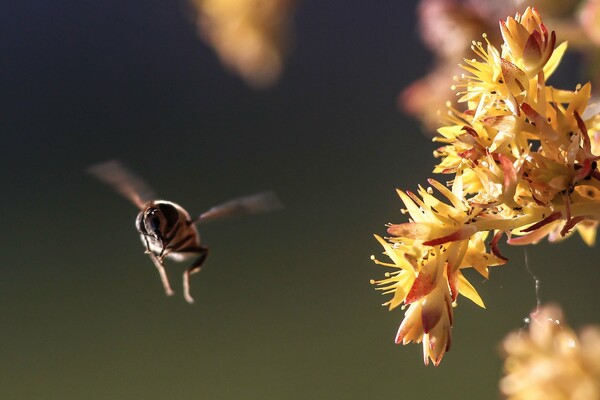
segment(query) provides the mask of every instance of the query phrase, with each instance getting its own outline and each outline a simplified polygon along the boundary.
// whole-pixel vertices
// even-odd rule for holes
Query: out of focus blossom
[[[588,0],[584,2],[579,13],[579,20],[584,31],[592,43],[597,46],[600,46],[600,0]]]
[[[529,323],[529,328],[510,333],[503,341],[502,350],[505,361],[504,365],[505,375],[500,382],[500,388],[503,395],[510,400],[587,400],[600,399],[600,326],[590,326],[583,329],[579,335],[575,334],[563,319],[562,311],[556,306],[544,306],[532,314]]]
[[[273,84],[281,74],[290,40],[291,20],[295,4],[295,0],[190,0],[197,11],[197,24],[201,35],[208,44],[214,48],[222,62],[227,68],[239,75],[251,86],[260,88]]]
[[[460,74],[459,64],[470,58],[470,48],[471,40],[482,32],[488,32],[488,42],[497,46],[502,42],[496,27],[499,20],[504,19],[506,15],[513,15],[527,2],[519,0],[421,0],[418,6],[418,18],[421,38],[433,55],[434,61],[429,73],[415,81],[403,90],[399,97],[399,106],[405,112],[420,120],[427,131],[434,133],[440,122],[440,113],[444,113],[446,103],[450,101],[455,108],[461,109],[451,89],[453,76]],[[561,32],[561,39],[569,42],[572,49],[581,53],[584,60],[582,71],[582,79],[590,80],[595,83],[600,83],[600,68],[597,61],[600,57],[600,0],[539,0],[534,3],[537,9],[544,15],[548,26]]]
[[[399,97],[399,105],[402,110],[420,120],[429,132],[434,132],[439,126],[440,119],[439,113],[445,111],[447,101],[455,99],[455,95],[451,88],[453,84],[453,77],[460,74],[461,70],[459,66],[465,57],[470,57],[472,39],[480,36],[482,32],[488,32],[490,43],[496,43],[501,39],[497,27],[498,20],[515,13],[517,9],[512,1],[474,0],[422,0],[417,8],[420,36],[434,57],[433,67],[428,74],[412,83],[402,91]]]

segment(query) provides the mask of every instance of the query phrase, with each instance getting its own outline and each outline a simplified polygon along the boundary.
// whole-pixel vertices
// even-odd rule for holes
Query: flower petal
[[[559,64],[568,46],[567,42],[564,42],[557,46],[554,50],[551,56],[544,66],[543,70],[546,80],[552,75]]]
[[[470,283],[462,273],[458,272],[459,293],[469,299],[482,308],[486,308],[484,303],[480,296],[474,287]]]

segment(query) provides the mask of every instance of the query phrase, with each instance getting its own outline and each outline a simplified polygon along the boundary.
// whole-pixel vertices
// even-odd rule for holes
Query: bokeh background
[[[369,280],[383,276],[384,269],[371,264],[370,255],[382,252],[372,233],[385,233],[384,223],[404,221],[395,187],[413,189],[431,175],[433,145],[414,121],[397,112],[396,102],[399,91],[429,68],[431,57],[422,47],[415,25],[415,1],[358,2],[342,0],[306,1],[299,4],[294,18],[295,43],[280,81],[268,90],[256,91],[222,68],[213,51],[200,41],[185,1],[132,0],[72,1],[8,1],[0,5],[0,106],[2,206],[0,298],[0,399],[350,399],[383,398],[481,399],[498,398],[497,382],[502,370],[497,346],[507,332],[524,326],[523,320],[536,304],[534,283],[525,266],[525,249],[503,247],[511,263],[493,270],[489,282],[470,274],[488,307],[484,311],[462,297],[456,310],[452,348],[438,368],[423,365],[420,345],[397,346],[392,342],[403,312],[387,312]],[[180,275],[186,265],[170,264],[168,270],[177,296],[166,298],[155,269],[145,254],[134,229],[135,207],[84,172],[89,165],[113,158],[119,159],[148,180],[162,196],[182,204],[194,215],[230,197],[267,189],[275,190],[287,207],[282,211],[205,225],[201,234],[212,250],[204,270],[192,279],[193,307],[181,298]],[[574,327],[598,321],[598,253],[575,236],[563,244],[527,247],[528,264],[541,283],[541,301],[560,303]],[[568,73],[565,81],[574,85],[578,78]]]

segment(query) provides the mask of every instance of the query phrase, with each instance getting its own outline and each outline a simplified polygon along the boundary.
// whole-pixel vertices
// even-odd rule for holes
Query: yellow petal
[[[387,256],[390,257],[396,266],[404,270],[411,271],[415,272],[412,266],[405,258],[398,255],[391,246],[391,245],[378,235],[373,235],[377,239],[384,249]]]
[[[428,182],[444,196],[449,200],[456,209],[463,211],[467,211],[467,206],[462,202],[460,198],[455,195],[452,191],[439,182],[433,179],[429,179]]]
[[[553,73],[559,64],[567,48],[567,42],[565,41],[555,48],[552,55],[546,64],[544,65],[543,70],[546,79],[548,79]]]
[[[397,278],[398,280],[395,286],[394,294],[393,298],[386,303],[390,310],[392,310],[401,304],[406,298],[413,283],[415,279],[415,274],[407,271],[401,271]]]
[[[501,57],[501,66],[505,84],[513,95],[518,95],[524,91],[529,87],[529,83],[528,78],[525,72],[509,61]]]
[[[460,272],[459,275],[459,293],[472,301],[480,307],[485,308],[484,302],[479,295],[476,290]]]
[[[396,190],[399,196],[405,205],[408,212],[414,222],[426,222],[427,220],[422,212],[417,205],[413,202],[411,198],[402,191],[400,190]]]
[[[569,105],[565,114],[567,117],[572,115],[576,111],[580,116],[584,112],[587,107],[591,94],[591,85],[589,81],[579,90],[575,93]]]
[[[589,247],[594,246],[596,237],[597,229],[596,224],[586,225],[581,223],[575,226],[582,239]]]

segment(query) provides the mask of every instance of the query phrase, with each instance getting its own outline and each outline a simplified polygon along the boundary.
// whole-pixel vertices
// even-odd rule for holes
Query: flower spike
[[[469,109],[462,113],[451,107],[435,141],[442,144],[433,154],[441,160],[433,172],[450,175],[450,188],[434,179],[428,180],[430,188],[419,187],[415,192],[397,190],[410,221],[388,225],[388,239],[377,238],[392,263],[376,262],[392,269],[383,280],[373,280],[378,289],[394,297],[384,304],[393,309],[402,304],[408,307],[395,339],[396,343],[422,343],[425,363],[439,364],[450,347],[454,308],[460,300],[459,294],[484,307],[483,300],[461,271],[471,267],[487,279],[490,267],[506,264],[508,260],[500,252],[500,241],[506,235],[509,246],[534,244],[545,238],[551,241],[561,240],[577,231],[587,244],[593,244],[600,219],[600,173],[598,166],[600,147],[600,115],[589,115],[588,104],[592,87],[589,83],[570,91],[554,89],[545,83],[557,67],[566,49],[566,42],[556,46],[556,34],[546,28],[539,13],[533,8],[527,8],[524,13],[500,22],[500,31],[504,42],[500,48],[476,42],[471,46],[478,58],[464,61],[462,68],[467,72],[455,84],[461,100]]]

